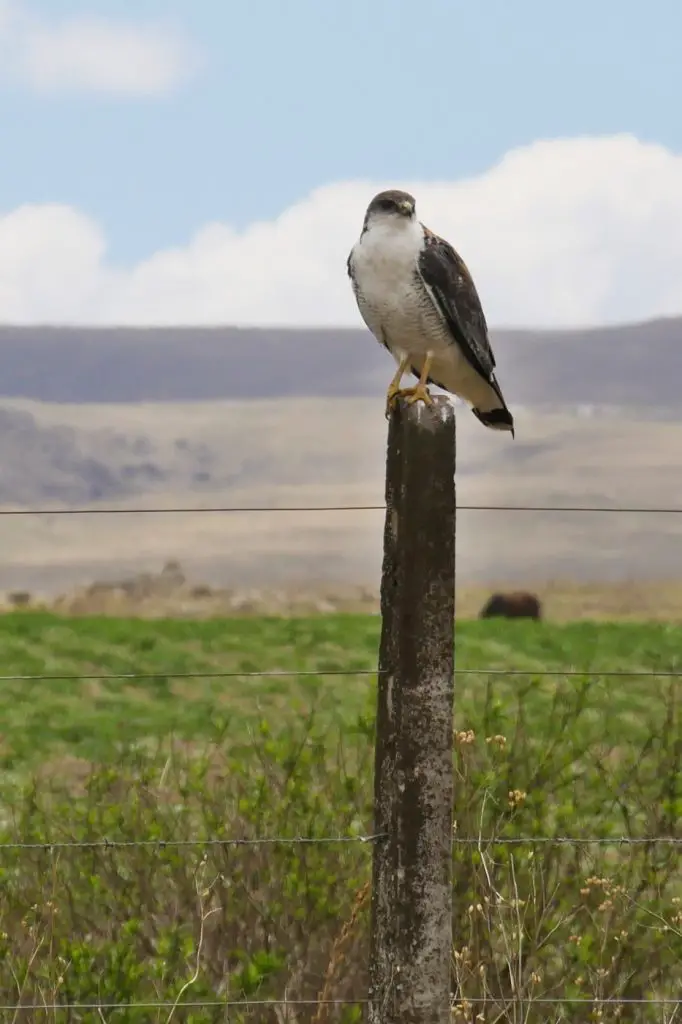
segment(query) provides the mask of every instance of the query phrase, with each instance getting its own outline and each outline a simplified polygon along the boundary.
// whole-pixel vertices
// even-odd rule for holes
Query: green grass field
[[[276,729],[286,729],[314,711],[318,721],[342,726],[373,707],[375,680],[367,675],[323,675],[327,671],[370,671],[376,668],[380,622],[372,616],[322,616],[306,619],[161,620],[150,621],[97,618],[71,619],[37,613],[0,616],[0,676],[80,676],[85,678],[2,679],[0,683],[0,765],[14,771],[62,751],[99,762],[114,758],[122,745],[172,735],[185,739],[211,739],[229,729],[237,735],[265,717]],[[644,735],[664,712],[665,702],[655,698],[671,688],[665,678],[610,678],[600,674],[615,671],[665,672],[682,668],[682,628],[664,624],[647,625],[584,623],[555,625],[503,622],[463,622],[457,628],[456,667],[478,673],[459,677],[457,687],[457,728],[469,728],[486,713],[497,733],[514,721],[521,695],[528,722],[546,732],[549,708],[581,698],[583,726],[602,738],[620,742]],[[273,670],[321,674],[264,678],[245,675],[182,678],[183,673],[247,673]],[[140,672],[150,679],[97,679],[92,676]],[[505,679],[487,675],[486,670],[512,669],[525,674]],[[586,673],[570,680],[561,670]],[[542,677],[546,671],[558,672],[558,676]]]
[[[165,620],[69,619],[35,612],[0,617],[0,738],[4,785],[0,845],[0,1002],[29,1001],[33,1004],[165,1002],[165,1006],[118,1010],[111,1020],[168,1022],[172,1001],[287,998],[315,1000],[326,985],[327,998],[351,1001],[315,1019],[315,1006],[298,1010],[296,1020],[356,1024],[367,989],[369,844],[224,846],[205,843],[230,838],[359,836],[372,831],[373,718],[380,619],[368,616],[323,616],[306,619]],[[646,1003],[653,998],[677,999],[682,986],[682,880],[678,845],[648,842],[648,836],[682,837],[682,721],[676,672],[682,664],[682,628],[664,624],[470,622],[457,625],[455,788],[456,837],[477,842],[454,846],[453,983],[462,1003],[453,1020],[477,1020],[469,1000],[485,1000],[485,1020],[672,1022],[675,1013]],[[178,1008],[172,1019],[205,1024],[227,1020],[224,1007]],[[275,1024],[283,1018],[267,1008],[236,1011],[235,1020]],[[111,849],[59,848],[52,844],[103,839],[125,844]],[[34,1009],[1,1019],[52,1022],[54,1011]],[[62,1019],[99,1024],[99,1010],[68,1010]],[[527,842],[556,836],[601,839],[601,844]],[[147,678],[96,678],[116,673],[143,673]],[[258,677],[260,671],[292,672],[292,676]],[[142,839],[182,844],[137,846]]]

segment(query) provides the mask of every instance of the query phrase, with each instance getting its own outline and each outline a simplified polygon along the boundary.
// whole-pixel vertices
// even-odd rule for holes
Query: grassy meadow
[[[371,615],[185,620],[62,617],[30,611],[0,617],[0,764],[3,770],[0,851],[0,1020],[111,1022],[359,1021],[367,988],[367,936],[371,845],[358,840],[372,830],[373,723],[379,618]],[[454,1021],[673,1021],[676,1007],[651,1001],[678,998],[682,983],[682,878],[678,845],[649,842],[651,836],[682,837],[682,737],[678,679],[664,674],[682,670],[682,627],[663,623],[537,623],[494,621],[457,624],[455,892]],[[227,1006],[223,1003],[269,999],[316,1000],[322,994],[345,1005]],[[223,845],[216,839],[283,839],[268,845]],[[548,836],[601,842],[543,842]],[[298,845],[301,835],[321,842]]]

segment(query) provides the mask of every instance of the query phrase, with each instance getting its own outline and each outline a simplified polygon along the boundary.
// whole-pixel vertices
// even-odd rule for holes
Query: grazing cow
[[[541,619],[541,604],[538,598],[531,593],[522,591],[503,593],[496,593],[491,596],[482,609],[479,615],[480,619],[495,617]]]

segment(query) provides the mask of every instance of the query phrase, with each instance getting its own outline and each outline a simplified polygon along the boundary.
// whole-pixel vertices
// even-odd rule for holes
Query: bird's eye
[[[395,205],[393,200],[389,199],[383,199],[380,204],[380,207],[382,210],[389,211],[393,209]]]

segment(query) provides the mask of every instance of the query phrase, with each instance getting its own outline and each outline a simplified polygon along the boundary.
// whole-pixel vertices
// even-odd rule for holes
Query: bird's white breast
[[[424,243],[423,229],[417,219],[378,218],[370,224],[353,249],[352,260],[358,306],[363,317],[371,331],[397,355],[401,352],[418,353],[432,346],[434,335],[440,336],[443,331],[442,320],[419,280],[418,259]]]
[[[370,224],[357,243],[353,252],[355,276],[365,300],[385,306],[405,304],[414,295],[414,280],[419,255],[423,242],[423,230],[418,221],[393,218],[382,218]]]

